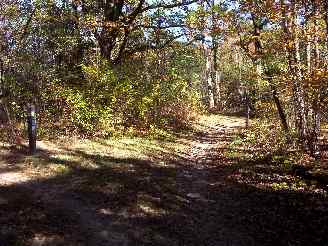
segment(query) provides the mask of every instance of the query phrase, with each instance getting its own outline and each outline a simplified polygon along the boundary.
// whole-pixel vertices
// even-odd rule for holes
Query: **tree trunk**
[[[100,52],[103,57],[110,62],[118,59],[121,57],[113,57],[113,52],[117,45],[117,40],[123,33],[119,25],[119,21],[122,14],[124,2],[123,0],[118,0],[116,1],[107,1],[101,2],[100,6],[104,12],[104,19],[102,29],[100,34],[96,35],[100,49]],[[121,45],[125,45],[124,41]],[[119,47],[119,52],[122,47]]]
[[[263,70],[265,75],[268,80],[272,90],[272,94],[274,101],[275,105],[276,105],[280,120],[283,129],[287,135],[288,137],[289,135],[289,129],[287,121],[287,118],[278,96],[277,91],[273,83],[271,75],[265,70],[264,71],[261,62],[264,62],[261,58],[263,54],[263,50],[260,38],[260,35],[263,27],[260,22],[255,16],[256,15],[252,15],[253,27],[253,31],[254,35],[256,38],[254,43],[256,52],[256,56],[255,60],[260,60],[260,63],[257,64],[256,69],[257,74],[260,79],[262,76]]]
[[[307,66],[307,71],[310,76],[311,70],[311,45],[310,36],[311,35],[307,34],[307,41],[306,50]]]
[[[301,67],[300,51],[298,33],[297,12],[296,8],[297,6],[295,1],[291,1],[291,8],[289,13],[286,13],[286,7],[282,0],[281,2],[283,10],[283,15],[285,16],[283,24],[283,28],[285,32],[286,36],[286,41],[288,44],[292,44],[292,46],[288,48],[288,58],[289,68],[291,72],[292,78],[293,91],[294,105],[296,116],[296,124],[298,131],[298,135],[300,140],[303,144],[306,149],[307,147],[306,141],[307,135],[307,126],[306,109],[304,93],[304,89],[301,80],[303,76],[302,74]]]
[[[213,90],[214,88],[212,78],[212,73],[213,69],[212,58],[211,50],[204,45],[204,50],[206,62],[205,74],[204,78],[206,82],[207,89],[207,93],[209,109],[212,110],[214,109],[215,105],[214,94]]]
[[[0,59],[0,124],[9,124],[9,126],[11,122],[9,112],[7,106],[6,99],[7,95],[4,85],[4,77],[3,79],[4,73],[4,67],[2,62]]]
[[[272,85],[272,83],[271,81],[272,94],[274,101],[276,105],[279,116],[281,123],[282,127],[286,134],[289,134],[289,130],[287,120],[287,118],[282,106],[279,98],[277,92],[276,88]]]
[[[317,159],[320,158],[319,140],[321,127],[320,98],[321,89],[322,85],[318,85],[320,86],[315,91],[315,97],[314,99],[312,109],[313,107],[313,135],[311,141],[312,139],[312,152],[313,156]],[[314,9],[315,7],[314,24],[315,28],[314,39],[314,48],[315,52],[314,65],[317,68],[321,67],[320,66],[320,61],[319,40],[319,25],[318,21],[319,17],[319,6],[315,4]]]
[[[218,71],[214,71],[216,72],[216,77],[215,75],[216,81],[215,85],[216,87],[215,89],[216,93],[216,105],[220,111],[222,109],[221,92],[221,81],[222,73]]]
[[[213,41],[212,50],[211,54],[212,54],[213,63],[211,67],[212,68],[211,70],[213,86],[214,102],[214,106],[217,106],[219,103],[219,93],[220,93],[218,89],[219,87],[218,82],[218,71],[217,73],[218,66],[217,61],[218,45],[215,37],[213,37]]]

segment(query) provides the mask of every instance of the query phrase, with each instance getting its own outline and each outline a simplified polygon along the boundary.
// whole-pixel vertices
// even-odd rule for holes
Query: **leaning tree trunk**
[[[272,90],[272,96],[277,109],[280,121],[283,129],[287,135],[288,139],[289,137],[289,129],[285,112],[283,108],[280,100],[278,96],[277,90],[272,80],[271,74],[269,74],[267,70],[263,69],[263,59],[260,58],[263,57],[263,48],[261,42],[260,36],[263,29],[263,27],[257,19],[255,15],[252,15],[253,25],[253,34],[255,38],[254,43],[256,53],[257,57],[254,58],[254,63],[257,62],[256,71],[259,78],[263,77],[261,76],[264,70],[264,74],[270,85]]]
[[[287,136],[289,135],[289,131],[286,114],[285,113],[281,103],[276,89],[271,80],[270,85],[271,83],[272,93],[273,99],[278,111],[279,117],[281,124],[282,127],[284,131],[287,135]]]

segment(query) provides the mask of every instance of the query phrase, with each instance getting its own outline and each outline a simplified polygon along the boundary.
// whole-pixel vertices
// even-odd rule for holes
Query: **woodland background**
[[[141,135],[151,133],[165,134],[168,129],[183,129],[200,113],[207,110],[211,112],[240,113],[248,118],[255,117],[259,120],[260,134],[266,134],[281,147],[287,145],[310,151],[313,156],[319,156],[320,130],[327,122],[328,78],[327,62],[328,50],[328,1],[313,0],[309,1],[186,1],[127,1],[119,0],[111,1],[67,0],[27,1],[3,0],[0,9],[0,37],[1,41],[0,56],[1,100],[0,104],[1,136],[8,141],[20,143],[25,137],[26,106],[30,103],[36,104],[38,113],[39,138],[56,138],[61,135],[77,135],[81,137],[105,137],[124,134]]]
[[[125,0],[0,0],[0,245],[66,245],[120,246],[124,245],[193,246],[233,245],[246,246],[325,246],[328,239],[328,0]],[[27,106],[36,105],[37,117],[37,150],[33,156],[27,147]]]

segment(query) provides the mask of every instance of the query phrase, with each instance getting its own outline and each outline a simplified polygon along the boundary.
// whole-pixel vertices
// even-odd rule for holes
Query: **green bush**
[[[173,73],[160,79],[153,79],[151,83],[126,76],[118,76],[118,72],[113,70],[105,61],[100,64],[83,65],[81,66],[84,76],[84,82],[77,85],[67,84],[60,81],[54,81],[52,85],[44,94],[43,101],[54,102],[44,113],[48,118],[64,118],[67,124],[58,124],[62,127],[68,127],[82,133],[90,135],[109,135],[113,134],[117,131],[126,132],[128,128],[133,127],[148,130],[153,133],[154,127],[163,128],[171,127],[180,128],[186,126],[194,116],[196,111],[200,108],[198,93],[194,90],[190,89],[186,80]],[[61,119],[57,120],[61,123]]]

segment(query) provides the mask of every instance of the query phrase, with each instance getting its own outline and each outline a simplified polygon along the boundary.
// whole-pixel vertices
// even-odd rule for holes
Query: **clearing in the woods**
[[[167,141],[138,138],[122,138],[113,140],[60,142],[56,143],[39,142],[40,150],[36,156],[25,156],[24,150],[5,146],[1,147],[0,178],[0,245],[94,245],[98,246],[107,245],[113,246],[124,245],[207,245],[211,246],[230,245],[242,246],[263,245],[328,245],[328,233],[327,187],[313,189],[312,181],[305,182],[272,160],[243,158],[247,151],[232,144],[244,125],[244,119],[215,115],[202,117],[192,130],[169,137]]]

